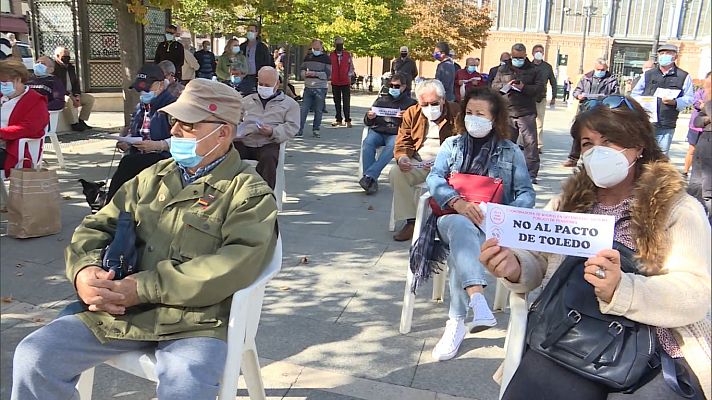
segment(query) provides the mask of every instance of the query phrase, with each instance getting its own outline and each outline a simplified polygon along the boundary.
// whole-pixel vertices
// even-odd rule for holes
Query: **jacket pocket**
[[[192,213],[185,213],[183,216],[183,226],[181,232],[179,243],[179,254],[186,259],[192,259],[204,255],[214,254],[219,247],[222,241],[222,236],[221,231],[222,225],[222,221],[211,216]]]
[[[157,322],[156,333],[159,335],[166,335],[218,327],[222,325],[222,321],[218,317],[218,305],[214,305],[208,307],[196,308],[162,307],[157,311]]]

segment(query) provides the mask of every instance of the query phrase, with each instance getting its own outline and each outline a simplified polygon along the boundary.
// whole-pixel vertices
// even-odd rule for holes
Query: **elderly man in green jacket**
[[[192,80],[176,102],[162,109],[173,118],[171,149],[173,158],[159,162],[122,186],[108,205],[95,215],[88,216],[77,229],[66,252],[67,275],[87,311],[61,317],[26,337],[17,347],[14,358],[12,397],[20,399],[70,399],[75,395],[74,387],[81,372],[123,352],[138,350],[155,352],[159,399],[207,399],[216,397],[225,361],[227,326],[232,294],[252,283],[269,261],[276,243],[276,204],[270,188],[232,147],[232,139],[241,114],[241,97],[228,86],[205,79]],[[113,281],[114,273],[101,269],[101,251],[113,238],[120,211],[130,212],[136,224],[138,273]]]

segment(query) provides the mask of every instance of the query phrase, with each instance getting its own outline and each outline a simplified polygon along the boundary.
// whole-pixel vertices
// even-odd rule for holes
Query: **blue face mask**
[[[320,56],[322,53],[322,51],[318,50],[312,50],[313,57],[314,56]]]
[[[476,67],[474,66],[469,66],[468,65],[467,70],[469,73],[473,73],[476,72]]]
[[[672,64],[673,62],[673,56],[668,54],[661,54],[663,55],[658,56],[658,60],[659,64],[666,67]]]
[[[43,76],[47,75],[47,66],[43,65],[45,64],[38,63],[33,66],[33,68],[34,74],[37,76]]]
[[[389,88],[389,93],[392,97],[396,98],[401,95],[401,90],[397,88]]]
[[[0,82],[0,93],[4,96],[9,96],[15,93],[15,90],[14,83],[10,81],[6,81],[8,82]]]
[[[196,153],[197,145],[199,142],[207,138],[220,129],[223,126],[221,125],[207,135],[199,140],[192,138],[187,138],[171,137],[170,152],[174,160],[180,165],[186,168],[192,168],[200,164],[204,158],[213,152],[220,145],[218,144],[212,149],[204,155],[199,155]]]
[[[241,50],[239,46],[234,46],[232,47],[232,51],[235,55],[236,54],[240,53],[240,49]]]
[[[605,77],[606,73],[606,72],[604,69],[603,71],[599,70],[595,70],[593,75],[595,76],[593,77],[600,78],[598,79]]]
[[[442,53],[441,55],[441,53],[436,51],[436,52],[433,53],[433,57],[434,59],[439,61],[441,58]]]
[[[233,84],[236,85],[240,84],[242,80],[243,79],[239,76],[232,75],[230,79]]]
[[[142,91],[140,94],[140,99],[141,103],[146,104],[152,103],[151,102],[156,96],[156,94],[152,91]]]
[[[512,58],[511,62],[514,67],[519,68],[523,67],[525,63],[525,59],[513,58]]]

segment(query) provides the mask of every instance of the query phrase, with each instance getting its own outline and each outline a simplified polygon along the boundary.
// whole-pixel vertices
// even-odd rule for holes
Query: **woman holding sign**
[[[432,358],[439,361],[454,358],[466,334],[465,321],[469,309],[473,310],[472,332],[492,327],[497,323],[483,295],[486,283],[484,266],[479,262],[479,243],[484,242],[484,235],[480,227],[483,221],[483,214],[477,203],[465,200],[464,194],[455,190],[448,178],[454,173],[487,177],[484,181],[500,186],[502,194],[501,203],[518,207],[532,208],[535,202],[535,195],[523,154],[517,145],[509,141],[508,110],[506,102],[500,94],[488,87],[476,87],[466,94],[462,102],[462,111],[456,119],[456,127],[462,134],[448,138],[443,142],[426,182],[435,204],[434,208],[440,208],[445,215],[430,218],[421,232],[422,242],[415,244],[411,263],[424,265],[432,257],[417,250],[429,247],[428,242],[434,241],[436,233],[449,246],[450,252],[447,260],[449,272],[450,304],[449,317],[444,334],[432,351]]]
[[[657,145],[653,128],[644,109],[632,99],[621,96],[609,96],[594,103],[577,117],[571,130],[572,135],[580,144],[584,166],[563,184],[563,192],[549,203],[548,210],[609,215],[615,216],[614,249],[605,249],[588,259],[499,247],[495,238],[487,240],[482,247],[481,261],[514,292],[524,293],[543,288],[529,314],[524,355],[504,394],[503,399],[647,399],[710,398],[710,228],[699,202],[687,194],[682,176]],[[537,329],[560,316],[546,306],[554,303],[571,307],[558,326],[552,324],[547,339],[537,343]],[[631,339],[641,332],[649,332],[650,344],[643,353]],[[592,336],[598,339],[589,346],[578,346],[576,351],[561,352],[573,343],[584,343]],[[577,300],[567,288],[575,285],[590,298]],[[650,358],[647,363],[633,363],[621,373],[619,366],[642,356]],[[557,293],[547,289],[558,285],[564,299],[556,303]],[[639,378],[630,381],[629,371],[641,372]],[[591,329],[603,322],[603,333]],[[570,271],[563,282],[561,271]],[[589,317],[597,313],[596,322]]]

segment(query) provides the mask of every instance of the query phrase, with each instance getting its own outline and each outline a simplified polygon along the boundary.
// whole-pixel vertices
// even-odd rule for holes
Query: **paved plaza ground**
[[[490,378],[504,357],[503,345],[508,319],[507,312],[497,314],[497,327],[467,336],[456,359],[435,363],[429,354],[445,328],[448,299],[442,304],[429,300],[430,285],[421,288],[416,299],[412,332],[402,336],[398,331],[407,264],[409,243],[394,242],[387,227],[392,195],[384,170],[377,195],[366,196],[356,181],[363,116],[375,97],[363,94],[352,96],[354,127],[333,129],[334,107],[330,98],[320,139],[312,139],[310,128],[305,129],[305,137],[288,143],[285,171],[288,200],[278,218],[284,245],[282,272],[268,285],[257,340],[267,395],[271,399],[300,400],[392,399],[396,400],[497,399],[498,385]],[[16,344],[29,333],[51,320],[75,293],[65,277],[63,253],[77,224],[90,212],[76,179],[105,180],[115,143],[91,132],[59,135],[68,168],[58,171],[62,193],[62,233],[42,238],[19,240],[5,236],[7,214],[0,214],[0,283],[1,307],[0,400],[10,398],[12,359]],[[560,166],[568,152],[571,140],[568,134],[574,109],[560,105],[546,113],[545,143],[537,195],[537,207],[543,206],[557,191],[571,171]],[[94,398],[132,400],[155,398],[155,385],[105,366],[97,367]],[[94,113],[88,123],[99,131],[118,130],[124,121],[121,113]],[[672,159],[680,168],[687,145],[685,138],[689,116],[681,116],[671,152]],[[486,295],[492,303],[495,285],[488,286]],[[52,169],[57,165],[50,151],[46,157]],[[248,398],[242,382],[237,397]]]

